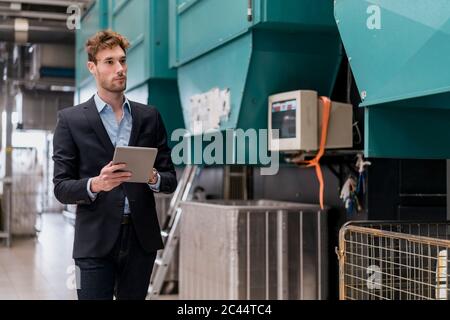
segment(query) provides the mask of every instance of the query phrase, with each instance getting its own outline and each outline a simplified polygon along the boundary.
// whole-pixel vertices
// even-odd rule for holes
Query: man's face
[[[89,71],[93,74],[96,79],[98,86],[109,92],[122,92],[126,90],[127,74],[127,70],[126,55],[124,51],[119,45],[111,49],[104,49],[98,52],[96,57],[97,63],[88,62]]]

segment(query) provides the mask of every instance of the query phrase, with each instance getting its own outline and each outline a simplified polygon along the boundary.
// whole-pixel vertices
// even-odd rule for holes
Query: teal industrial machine
[[[91,7],[82,20],[82,27],[77,34],[78,65],[79,75],[77,82],[81,101],[85,101],[95,90],[95,83],[85,66],[87,58],[84,49],[84,43],[89,37],[99,30],[109,28],[124,35],[129,40],[131,45],[127,53],[128,71],[127,96],[132,100],[156,106],[160,112],[169,135],[173,130],[184,127],[176,79],[176,71],[169,69],[168,11],[168,1],[152,0],[148,1],[136,0],[112,0],[108,1],[100,0]]]
[[[92,3],[82,18],[80,27],[76,33],[76,86],[75,103],[79,103],[85,101],[90,98],[92,94],[96,92],[96,86],[94,78],[92,77],[87,68],[87,55],[84,47],[88,38],[100,30],[106,29],[108,26],[108,0],[100,0]]]
[[[209,130],[217,130],[223,133],[227,130],[267,129],[267,111],[268,97],[273,94],[293,90],[304,89],[315,90],[321,95],[330,96],[332,92],[342,58],[341,42],[333,15],[333,0],[254,0],[250,1],[238,0],[170,0],[170,64],[178,69],[178,82],[185,124],[193,137]],[[245,148],[247,152],[257,152],[257,145],[234,144],[231,152],[241,152],[237,149]],[[227,164],[236,159],[227,155]]]
[[[448,68],[450,64],[450,1],[444,0],[335,0],[335,17],[362,100],[361,107],[365,107],[365,152],[368,157],[450,159],[450,132],[449,128],[450,110],[450,74]]]

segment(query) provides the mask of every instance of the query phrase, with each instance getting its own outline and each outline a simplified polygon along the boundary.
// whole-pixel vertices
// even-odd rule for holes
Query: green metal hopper
[[[450,64],[450,1],[444,0],[335,0],[335,18],[363,101],[360,107],[365,107],[365,139],[366,155],[372,157],[413,158],[450,158],[450,152],[448,123],[450,112],[450,76],[446,69]]]
[[[157,0],[144,1],[140,0],[111,0],[104,4],[106,11],[106,22],[90,24],[94,26],[88,29],[83,26],[99,15],[88,14],[83,20],[80,34],[86,34],[86,39],[100,29],[108,27],[126,37],[130,41],[131,45],[127,53],[128,72],[127,95],[132,100],[156,106],[161,113],[169,135],[173,130],[184,127],[176,79],[177,75],[176,71],[169,68],[168,14],[168,2]],[[95,86],[93,79],[88,72],[86,79],[80,80],[80,87],[84,89],[83,80],[91,85],[86,90],[90,94],[84,94],[85,98],[90,97]],[[83,56],[85,64],[86,56],[83,46],[85,39],[80,36],[80,61]],[[79,69],[86,70],[85,65],[78,65]],[[100,7],[101,0],[95,5]],[[100,24],[102,28],[97,27]]]
[[[192,123],[192,98],[216,89],[222,92],[229,92],[230,106],[228,115],[222,117],[216,130],[237,129],[267,129],[267,106],[268,96],[276,93],[301,89],[313,89],[326,96],[331,95],[342,57],[341,44],[333,16],[333,1],[301,0],[255,0],[251,1],[233,0],[170,0],[170,59],[171,65],[178,68],[178,83],[186,128],[190,128]],[[255,149],[257,146],[247,146],[240,144],[239,148]]]

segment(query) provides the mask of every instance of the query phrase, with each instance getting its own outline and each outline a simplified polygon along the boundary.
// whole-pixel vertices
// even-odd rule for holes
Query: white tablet
[[[136,147],[126,146],[115,147],[115,151],[113,159],[113,164],[125,163],[128,166],[123,170],[132,172],[132,178],[126,182],[142,183],[147,183],[150,177],[150,173],[152,172],[158,149],[154,148]]]

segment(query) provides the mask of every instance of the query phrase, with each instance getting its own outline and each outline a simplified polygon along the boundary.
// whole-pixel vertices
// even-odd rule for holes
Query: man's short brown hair
[[[118,33],[109,29],[107,30],[100,31],[88,39],[85,45],[86,51],[88,55],[88,61],[96,63],[96,56],[98,52],[102,50],[107,48],[111,49],[117,46],[119,46],[126,52],[130,45],[129,41],[123,36]]]

